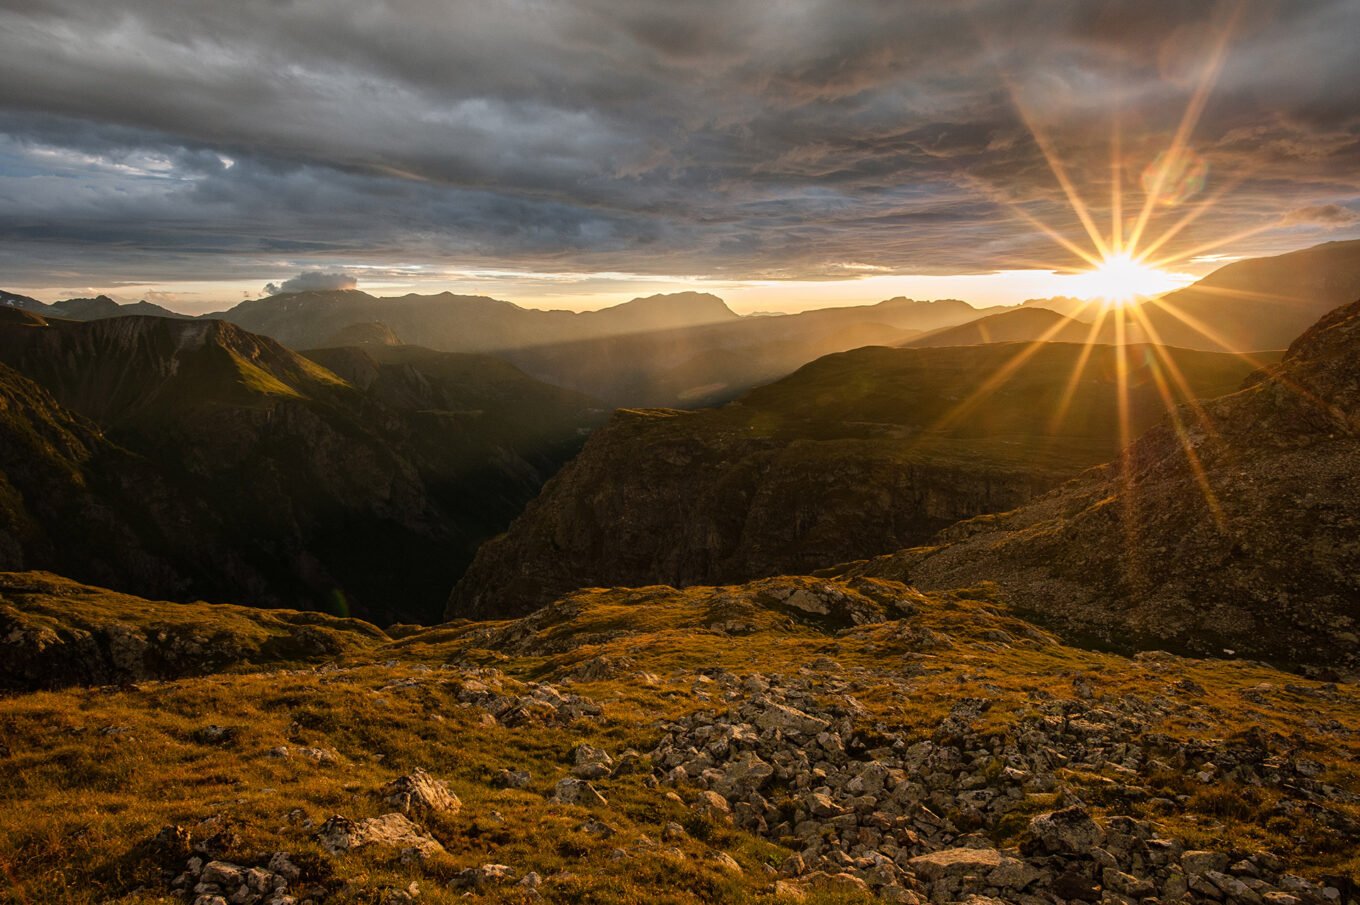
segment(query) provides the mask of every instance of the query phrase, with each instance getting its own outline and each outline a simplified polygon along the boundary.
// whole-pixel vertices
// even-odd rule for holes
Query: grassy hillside
[[[11,779],[0,787],[0,865],[18,901],[164,902],[192,859],[266,869],[288,852],[288,894],[340,903],[406,901],[414,883],[421,902],[521,901],[529,887],[553,902],[853,903],[947,896],[950,883],[914,858],[960,849],[1011,859],[1014,877],[967,881],[986,894],[1047,896],[1055,883],[1126,883],[1087,848],[1046,855],[1035,817],[1076,802],[1103,827],[1103,858],[1162,891],[1182,877],[1181,851],[1205,858],[1249,859],[1268,891],[1288,872],[1337,884],[1360,868],[1352,842],[1360,817],[1360,699],[1354,689],[1282,674],[1259,664],[1152,654],[1132,659],[1068,647],[992,602],[985,590],[925,596],[890,582],[778,578],[739,587],[614,590],[578,594],[525,620],[413,630],[392,641],[374,629],[317,616],[311,627],[338,641],[317,666],[240,660],[226,674],[0,697],[0,756]],[[35,575],[0,579],[0,610],[56,633],[137,634],[163,646],[188,615],[201,635],[241,641],[298,633],[299,616],[212,606],[147,604]],[[332,853],[324,844],[351,822],[400,811],[385,787],[420,767],[448,786],[459,806],[409,810],[411,839]],[[588,775],[595,803],[557,801],[560,782]],[[821,779],[785,778],[801,757],[811,757]],[[674,770],[704,746],[711,772]],[[1292,887],[1304,901],[1324,901],[1321,884]]]

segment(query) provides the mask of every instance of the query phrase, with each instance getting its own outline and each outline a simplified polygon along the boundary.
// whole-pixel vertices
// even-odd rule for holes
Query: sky
[[[898,295],[998,304],[1080,291],[1083,270],[1136,232],[1143,252],[1176,227],[1155,252],[1169,289],[1232,259],[1360,236],[1360,9],[1354,0],[1195,2],[1176,0],[650,0],[101,0],[0,0],[0,287],[46,300],[99,293],[202,313],[277,290],[355,286],[382,295],[453,290],[542,307],[594,308],[661,291],[714,291],[743,313],[867,303]]]

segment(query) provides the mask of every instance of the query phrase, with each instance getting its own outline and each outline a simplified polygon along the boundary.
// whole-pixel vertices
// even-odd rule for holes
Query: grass
[[[423,902],[465,901],[447,882],[464,868],[494,861],[543,875],[548,900],[585,903],[773,902],[771,871],[789,852],[765,840],[696,818],[682,800],[650,785],[646,770],[597,781],[610,806],[591,810],[550,802],[553,784],[569,772],[573,747],[585,741],[612,752],[650,750],[662,735],[661,722],[725,703],[694,689],[701,672],[792,673],[821,657],[835,658],[839,677],[877,723],[926,738],[960,697],[987,698],[984,726],[1004,732],[1046,700],[1068,700],[1089,687],[1093,706],[1127,697],[1161,704],[1143,731],[1181,739],[1226,738],[1252,727],[1286,736],[1337,787],[1360,792],[1360,693],[1352,686],[1328,687],[1250,662],[1196,661],[1164,655],[1129,658],[1065,646],[979,594],[914,596],[915,616],[836,631],[795,618],[771,605],[770,589],[779,582],[812,586],[816,579],[779,579],[737,588],[590,590],[520,623],[451,624],[390,639],[378,630],[348,630],[352,643],[318,664],[238,664],[231,674],[11,695],[0,702],[0,869],[10,882],[0,901],[141,903],[167,900],[166,876],[183,865],[161,861],[149,842],[165,824],[231,826],[239,837],[227,856],[249,861],[278,849],[313,857],[336,872],[332,902],[374,902],[377,890],[420,883]],[[1353,847],[1306,812],[1281,808],[1276,792],[1224,783],[1203,785],[1171,770],[1142,779],[1152,794],[1124,809],[1200,846],[1274,849],[1306,873],[1357,871],[1360,861]],[[387,811],[375,791],[418,766],[447,781],[464,804],[461,813],[429,827],[448,851],[423,865],[404,865],[394,851],[362,850],[333,860],[316,847],[306,827],[337,813],[356,819]],[[459,701],[459,692],[474,666],[496,666],[507,695],[545,679],[601,704],[602,717],[565,726],[543,722],[507,728]],[[150,627],[176,613],[236,631],[243,616],[236,608],[199,605],[145,605],[133,598],[67,589],[65,605],[87,630],[111,619]],[[1112,772],[1063,777],[1098,807],[1120,780]],[[1036,795],[996,830],[1002,842],[1023,830],[1025,815],[1053,806],[1052,796]],[[335,765],[269,755],[278,746],[334,749]],[[565,680],[601,657],[622,665],[618,673],[594,680]],[[505,767],[530,771],[532,783],[521,791],[496,787],[495,778]],[[846,589],[869,600],[893,587],[879,583]],[[662,829],[672,821],[688,828],[684,839],[663,842]],[[226,742],[205,741],[207,724],[234,730]],[[517,900],[513,888],[474,896],[470,901]],[[593,816],[614,832],[602,839],[583,826]],[[739,875],[717,861],[721,851],[738,862]],[[44,620],[60,621],[59,605],[49,601]],[[826,891],[812,902],[853,901]],[[716,629],[746,623],[740,635]]]

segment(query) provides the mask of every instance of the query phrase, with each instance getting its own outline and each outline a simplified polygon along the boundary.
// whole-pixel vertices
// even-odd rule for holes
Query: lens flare
[[[1142,186],[1149,196],[1155,198],[1155,203],[1167,207],[1174,207],[1184,203],[1202,191],[1208,181],[1209,163],[1192,149],[1184,148],[1177,151],[1168,150],[1161,153],[1144,169],[1141,178]]]

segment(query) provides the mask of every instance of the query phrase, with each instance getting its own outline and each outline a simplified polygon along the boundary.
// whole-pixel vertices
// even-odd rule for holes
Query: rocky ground
[[[11,884],[0,901],[243,903],[513,901],[610,902],[1071,902],[1296,905],[1353,901],[1360,862],[1360,688],[1306,678],[1246,660],[1193,660],[1150,651],[1131,658],[1070,647],[977,592],[925,595],[889,581],[782,578],[723,588],[650,588],[579,593],[521,620],[382,632],[328,626],[347,642],[328,649],[259,645],[199,677],[158,678],[160,643],[179,643],[124,599],[66,593],[73,629],[49,602],[44,633],[26,642],[50,646],[76,634],[142,639],[118,684],[16,692],[0,701],[0,869]],[[212,644],[226,647],[243,628],[224,625]]]

